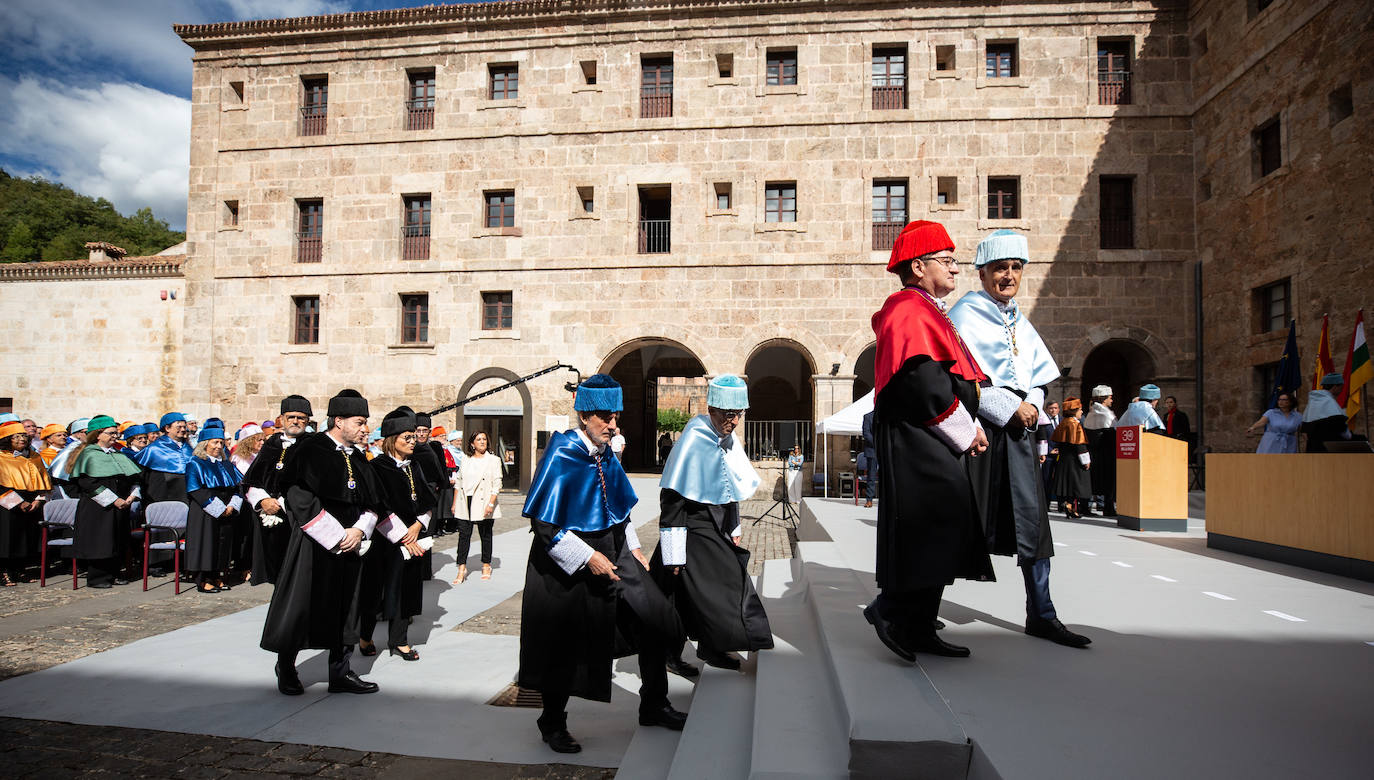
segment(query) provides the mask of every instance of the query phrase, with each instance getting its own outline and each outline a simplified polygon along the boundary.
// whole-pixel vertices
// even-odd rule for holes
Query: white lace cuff
[[[660,528],[660,538],[659,549],[664,565],[675,566],[687,565],[686,552],[687,529],[683,527]]]
[[[356,528],[362,531],[365,539],[370,537],[378,521],[378,517],[373,511],[364,511],[352,527]]]
[[[393,543],[399,543],[401,539],[405,536],[407,529],[403,521],[393,513],[378,522],[375,527],[375,532],[382,535],[389,541]]]
[[[227,506],[221,499],[215,496],[212,500],[203,506],[203,511],[208,515],[212,517],[219,518],[225,513]]]
[[[958,400],[946,413],[925,424],[955,455],[962,455],[974,442],[978,428],[974,419]]]
[[[0,496],[0,507],[7,510],[11,510],[23,503],[23,499],[16,491],[10,490]]]
[[[1091,465],[1091,458],[1090,453],[1086,452],[1078,453],[1078,458],[1081,464],[1087,466]]]
[[[107,508],[113,504],[118,498],[113,491],[103,487],[91,498],[103,508]]]
[[[432,515],[431,511],[418,516],[417,520],[425,530],[428,530]]]
[[[1010,390],[999,387],[987,387],[982,390],[979,400],[979,407],[978,416],[994,424],[998,427],[1004,427],[1017,411],[1022,401],[1020,397]]]
[[[227,504],[236,512],[239,512],[243,503],[243,497],[235,494]]]
[[[641,549],[641,544],[638,538],[637,533],[632,521],[627,520],[625,524],[625,537],[627,549],[632,550]]]
[[[132,490],[130,494],[130,499],[141,499],[141,489],[139,485],[135,485]]]
[[[574,573],[585,565],[596,551],[573,532],[561,531],[548,551],[550,558],[566,573],[570,575]]]
[[[257,487],[249,487],[246,491],[246,497],[250,504],[255,508],[264,500],[271,497],[265,490]]]
[[[314,540],[327,550],[334,550],[345,537],[345,531],[340,522],[326,511],[322,511],[317,515],[301,529]]]
[[[1038,411],[1043,410],[1044,406],[1045,395],[1043,387],[1033,387],[1028,392],[1024,401],[1034,406]]]

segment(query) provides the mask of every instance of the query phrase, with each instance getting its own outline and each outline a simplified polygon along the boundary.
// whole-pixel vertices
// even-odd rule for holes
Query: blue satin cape
[[[1032,388],[1044,387],[1060,377],[1060,371],[1039,334],[1016,303],[1018,314],[1015,323],[1017,354],[1012,353],[1012,342],[1005,319],[995,300],[982,289],[966,293],[949,311],[949,317],[976,358],[979,365],[996,386],[1028,393]]]
[[[138,452],[129,455],[137,464],[147,469],[167,473],[182,474],[186,472],[188,463],[193,459],[193,449],[188,443],[174,444],[170,437],[162,436]]]
[[[236,487],[241,483],[242,475],[234,464],[226,460],[214,462],[204,458],[192,458],[187,465],[185,473],[186,477],[187,492],[191,493],[198,489],[211,488]]]
[[[720,437],[711,424],[709,416],[699,414],[687,424],[665,463],[660,487],[673,490],[689,500],[705,504],[724,505],[748,499],[758,490],[761,479],[750,463],[741,441],[733,434],[735,440],[728,451],[720,446]]]
[[[608,451],[601,459],[606,488],[603,496],[595,460],[575,430],[553,434],[536,472],[521,514],[526,517],[558,527],[566,531],[594,532],[602,531],[627,520],[638,499],[619,460]]]

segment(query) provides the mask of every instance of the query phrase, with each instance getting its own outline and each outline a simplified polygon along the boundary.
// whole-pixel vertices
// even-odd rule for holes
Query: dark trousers
[[[1019,562],[1018,565],[1022,572],[1026,593],[1026,609],[1028,619],[1052,620],[1058,616],[1050,596],[1049,583],[1050,559],[1046,558],[1028,562]]]
[[[899,641],[905,642],[918,637],[935,633],[934,622],[937,618],[944,587],[941,585],[900,592],[882,591],[874,603],[879,615],[893,624],[898,634]]]
[[[122,561],[117,558],[107,558],[103,559],[88,559],[87,564],[87,586],[114,582],[116,572],[120,571]]]
[[[409,646],[408,635],[409,618],[399,616],[388,620],[388,647]],[[360,615],[360,638],[369,642],[373,641],[373,635],[378,619],[375,613]]]
[[[349,661],[353,648],[352,644],[329,649],[328,660],[328,678],[330,682],[339,681],[352,670]],[[299,651],[278,652],[278,664],[282,670],[295,669],[296,659]]]
[[[1057,497],[1054,486],[1054,477],[1056,465],[1056,456],[1052,454],[1047,456],[1043,464],[1041,464],[1041,473],[1047,500],[1054,501]]]
[[[455,555],[459,564],[466,566],[470,551],[470,547],[473,525],[477,526],[481,544],[481,563],[490,564],[492,560],[492,544],[494,519],[478,520],[458,520],[458,527],[459,539]]]

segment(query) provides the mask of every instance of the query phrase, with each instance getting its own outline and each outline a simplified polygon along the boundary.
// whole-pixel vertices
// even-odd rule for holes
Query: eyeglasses
[[[955,270],[958,265],[958,260],[953,256],[937,256],[926,258],[926,261],[932,261],[940,263],[950,270]]]
[[[399,437],[399,442],[409,443],[413,443],[417,441],[417,436],[413,434],[404,434]]]
[[[720,410],[720,414],[727,420],[731,420],[740,418],[744,416],[745,412],[744,410]]]

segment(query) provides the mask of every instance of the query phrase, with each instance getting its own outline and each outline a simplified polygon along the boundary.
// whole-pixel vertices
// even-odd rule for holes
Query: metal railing
[[[873,222],[872,246],[873,250],[890,250],[893,246],[897,237],[905,226],[905,222]]]
[[[1101,241],[1101,249],[1134,249],[1132,217],[1130,210],[1116,209],[1105,209],[1100,221]]]
[[[406,130],[428,130],[434,128],[434,98],[424,98],[406,101]]]
[[[311,105],[300,107],[300,136],[322,135],[326,133],[327,117],[327,105]]]
[[[1131,104],[1130,71],[1098,71],[1098,81],[1099,105],[1126,105]]]
[[[666,219],[656,220],[642,219],[639,224],[638,247],[638,253],[643,254],[669,253],[671,244],[670,236],[671,230],[671,220]]]
[[[754,461],[768,459],[785,459],[790,452],[790,445],[801,445],[804,459],[813,460],[814,451],[812,438],[813,422],[808,420],[751,420],[746,418],[743,432],[746,450],[749,458]]]
[[[671,93],[653,95],[641,94],[641,118],[663,118],[672,117],[672,97]]]
[[[298,241],[297,262],[304,263],[320,263],[322,256],[322,239],[318,234],[310,233],[300,233],[297,237]]]
[[[894,84],[895,79],[889,77],[887,85],[881,86],[875,84],[872,88],[872,110],[894,110],[906,108],[906,87],[904,81]]]
[[[428,259],[430,254],[430,226],[403,226],[402,245],[402,260],[417,260]]]

